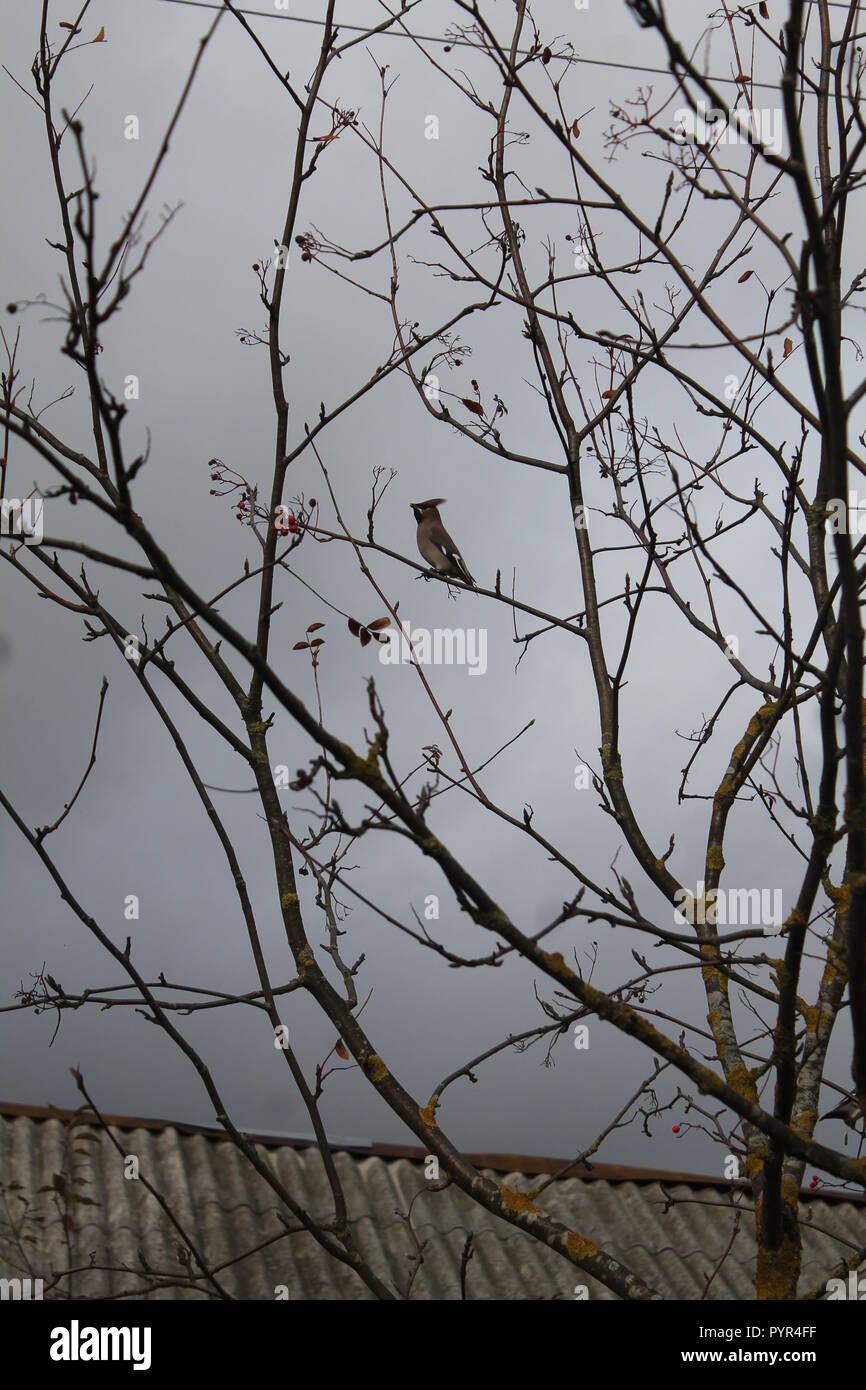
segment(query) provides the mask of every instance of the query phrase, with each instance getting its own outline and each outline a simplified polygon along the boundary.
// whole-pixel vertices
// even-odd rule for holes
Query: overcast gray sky
[[[207,54],[149,205],[151,229],[163,204],[184,203],[105,338],[104,375],[116,391],[131,372],[141,381],[125,430],[129,458],[151,438],[151,460],[136,481],[136,506],[200,592],[216,592],[254,551],[225,503],[211,497],[206,461],[215,455],[268,488],[275,427],[265,351],[241,345],[235,332],[264,322],[251,263],[269,254],[282,229],[294,147],[295,111],[248,38],[227,15]],[[168,737],[113,648],[83,642],[81,619],[40,599],[2,566],[2,783],[32,825],[54,820],[84,771],[103,671],[110,681],[96,768],[71,816],[49,843],[78,898],[118,943],[130,932],[135,963],[146,976],[240,991],[257,986],[246,936],[215,839]],[[413,499],[446,496],[446,520],[478,581],[490,586],[498,568],[526,602],[565,616],[583,607],[565,479],[496,459],[428,417],[405,376],[396,373],[324,432],[320,446],[349,525],[363,535],[373,466],[398,470],[377,517],[377,539],[414,557]],[[465,592],[457,600],[379,555],[370,567],[412,625],[486,628],[488,670],[476,679],[460,668],[431,667],[430,679],[473,764],[481,763],[532,718],[535,726],[485,773],[485,789],[517,816],[531,803],[538,828],[604,882],[619,843],[614,824],[574,782],[575,750],[597,764],[598,713],[584,644],[558,632],[532,644],[518,671],[510,610]],[[402,1082],[425,1099],[441,1078],[504,1036],[539,1022],[534,971],[511,959],[498,971],[453,970],[357,906],[348,921],[347,957],[367,956],[358,984],[370,1036]],[[95,83],[81,114],[99,185],[102,244],[107,245],[145,178],[211,12],[160,0],[99,0],[88,19],[88,33],[105,24],[106,41],[69,58],[62,98],[70,107]],[[567,1155],[586,1146],[653,1067],[648,1055],[596,1022],[587,1053],[563,1039],[546,1068],[543,1043],[520,1056],[508,1051],[450,1089],[439,1121],[464,1148]],[[104,1111],[214,1122],[197,1076],[161,1033],[132,1009],[65,1013],[54,1044],[55,1016],[0,1015],[0,1096],[23,1103],[76,1105],[73,1064]],[[694,889],[706,840],[707,801],[675,802],[690,735],[717,703],[731,672],[660,599],[639,631],[623,702],[623,757],[633,802],[661,854],[676,833],[675,871]],[[481,197],[491,126],[408,41],[383,36],[357,47],[329,72],[324,94],[372,126],[378,121],[378,63],[398,78],[389,101],[386,142],[392,159],[432,202]],[[326,620],[321,675],[326,724],[359,748],[369,721],[363,683],[374,672],[403,770],[444,735],[410,667],[381,665],[301,583],[281,577],[272,653],[278,672],[308,702],[314,698],[307,658],[290,650],[310,621]],[[394,345],[389,306],[300,261],[293,247],[284,316],[291,436],[367,379]],[[3,1003],[43,965],[68,989],[119,984],[118,972],[66,908],[27,846],[5,819],[0,826]],[[0,87],[3,304],[58,292],[58,218],[38,111],[4,74]],[[565,0],[539,0],[533,10],[544,35],[565,35],[585,59],[573,97],[584,144],[601,160],[610,103],[667,78],[601,64],[661,64],[661,46],[614,0],[579,11]],[[310,1126],[260,1014],[235,1008],[185,1021],[241,1128],[305,1134]],[[430,822],[527,931],[538,930],[573,892],[572,881],[517,832],[487,822],[459,791],[432,808]],[[468,396],[471,378],[506,402],[509,446],[558,461],[559,444],[537,389],[519,313],[500,306],[459,330],[473,352],[442,384]],[[385,236],[376,160],[349,137],[334,142],[306,187],[298,224],[360,248]],[[458,910],[436,868],[385,836],[359,851],[354,881],[404,921],[439,893],[441,940],[472,955],[491,946]],[[33,309],[3,317],[7,334],[21,320],[23,379],[36,378],[40,404],[77,387],[46,419],[64,437],[87,443],[81,374],[58,351],[63,329]],[[252,889],[273,981],[292,976],[275,897],[270,849],[254,796],[217,797]],[[605,1143],[600,1159],[696,1171],[716,1170],[720,1153],[697,1132],[671,1134],[683,1110],[654,1122],[650,1139],[634,1124]],[[726,854],[741,884],[782,887],[787,909],[799,867],[756,809],[733,822]],[[467,291],[414,262],[441,256],[436,240],[421,230],[401,251],[400,312],[426,330],[463,302]],[[331,1079],[322,1109],[333,1136],[412,1141],[355,1069]],[[634,974],[635,935],[572,923],[550,947],[578,957],[605,988]],[[364,621],[381,611],[344,546],[306,547],[302,576]],[[280,66],[300,84],[315,62],[319,29],[270,17],[256,25]],[[247,786],[244,767],[166,693],[208,783]],[[308,1074],[335,1043],[333,1027],[300,993],[282,1013]],[[655,216],[667,170],[634,147],[608,167],[616,185]],[[6,6],[2,23],[3,63],[27,87],[41,6]],[[568,171],[551,140],[536,135],[514,158],[529,183],[570,194]],[[658,375],[641,408],[680,428],[700,454],[702,421]],[[730,748],[759,701],[741,691],[697,782],[702,793],[716,786]],[[144,614],[152,634],[164,618],[132,579],[100,576],[133,632]],[[547,272],[542,242],[550,236],[564,255],[572,220],[527,214],[527,252],[538,280]],[[707,1006],[692,974],[667,982],[659,1007],[701,1023]],[[756,594],[774,591],[779,574],[767,547],[730,555]],[[276,716],[271,755],[295,771],[314,751],[286,716]],[[58,503],[46,510],[47,533],[107,538],[100,521]],[[702,264],[717,225],[715,207],[698,205],[681,251]],[[609,297],[581,283],[574,305],[594,327],[623,328]],[[410,17],[416,33],[442,35],[455,12],[448,0],[431,0]],[[292,470],[290,495],[327,496],[318,466],[307,450]],[[622,848],[616,867],[633,881],[644,913],[671,914]],[[705,7],[679,1],[668,7],[690,48],[705,23]],[[747,659],[766,650],[733,600],[721,599]],[[17,441],[9,463],[15,491],[47,479]],[[496,92],[490,68],[469,52],[436,55]],[[233,713],[197,657],[185,649],[185,668],[228,719]],[[765,473],[779,498],[772,466],[755,453],[735,473],[740,488]],[[357,274],[386,293],[390,270],[382,258]],[[338,3],[338,17],[379,19],[378,5]],[[793,416],[762,420],[771,437],[794,439]],[[605,254],[632,247],[631,236],[607,224]],[[585,346],[573,363],[591,390],[595,350]],[[249,621],[249,595],[223,605],[232,621]],[[598,567],[607,592],[624,566],[615,556]],[[721,350],[712,361],[720,383],[738,364]],[[835,1079],[847,1075],[845,1038],[834,1044]],[[391,184],[396,224],[414,204]],[[126,895],[140,896],[140,920],[124,922]],[[532,117],[516,102],[512,129],[533,129]],[[315,17],[323,6],[294,0],[291,13]],[[140,118],[141,140],[123,138],[128,115]],[[512,7],[491,7],[504,38]],[[324,934],[312,910],[307,931],[318,945]],[[607,619],[611,635],[624,630],[621,608]],[[439,118],[439,139],[424,138],[429,115]],[[603,498],[587,462],[590,502]],[[718,50],[717,73],[732,70],[722,43]]]

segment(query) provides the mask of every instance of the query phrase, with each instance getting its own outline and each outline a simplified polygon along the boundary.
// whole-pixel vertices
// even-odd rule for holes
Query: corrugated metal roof
[[[177,1232],[142,1182],[124,1178],[121,1156],[96,1125],[87,1127],[96,1140],[82,1144],[64,1118],[38,1118],[24,1107],[4,1106],[0,1120],[0,1277],[42,1277],[47,1286],[56,1272],[76,1268],[72,1297],[138,1296],[149,1281],[143,1270],[182,1279]],[[611,1292],[518,1230],[476,1206],[454,1186],[431,1192],[420,1161],[339,1151],[335,1156],[358,1246],[381,1280],[405,1290],[416,1246],[402,1216],[412,1203],[412,1228],[426,1249],[412,1288],[412,1298],[447,1299],[460,1297],[460,1260],[466,1236],[472,1230],[474,1253],[467,1270],[467,1297],[474,1300],[574,1298],[575,1284],[587,1284],[590,1298],[612,1299]],[[355,1275],[328,1255],[308,1233],[287,1233],[274,1192],[225,1138],[192,1127],[111,1117],[125,1152],[137,1156],[141,1173],[159,1190],[230,1294],[241,1299],[273,1299],[284,1285],[292,1299],[365,1299],[373,1296]],[[619,1258],[665,1298],[697,1299],[731,1240],[737,1209],[742,1209],[738,1236],[709,1290],[709,1299],[754,1298],[755,1227],[746,1192],[719,1182],[671,1175],[667,1181],[601,1176],[598,1166],[591,1177],[572,1177],[552,1184],[543,1195],[548,1212]],[[866,1205],[813,1198],[803,1203],[804,1253],[801,1293],[823,1280],[838,1260],[866,1245]],[[317,1149],[270,1140],[258,1150],[299,1203],[326,1222],[331,1212],[330,1191]],[[69,1172],[70,1154],[85,1182],[74,1189],[86,1201],[73,1203],[71,1229],[63,1229],[63,1194],[52,1188],[55,1174]],[[148,1298],[201,1298],[200,1290],[171,1288],[149,1292]],[[507,1183],[527,1191],[534,1179],[515,1171]],[[66,1282],[45,1296],[65,1297]]]

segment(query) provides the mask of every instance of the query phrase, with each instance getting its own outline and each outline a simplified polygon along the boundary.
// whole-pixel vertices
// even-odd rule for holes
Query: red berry
[[[676,1124],[672,1126],[672,1132],[676,1134],[680,1132],[680,1125]]]

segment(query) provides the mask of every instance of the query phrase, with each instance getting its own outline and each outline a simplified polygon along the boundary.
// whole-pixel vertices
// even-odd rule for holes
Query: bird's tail
[[[455,565],[460,575],[468,585],[475,588],[475,582],[468,569],[459,552],[455,552],[452,558]]]

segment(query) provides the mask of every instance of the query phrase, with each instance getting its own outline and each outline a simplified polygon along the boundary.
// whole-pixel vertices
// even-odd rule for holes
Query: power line
[[[385,29],[370,36],[422,42],[441,45],[449,48],[465,47],[478,51],[477,45],[466,39],[424,34],[408,34],[399,30]],[[633,63],[573,55],[572,61],[579,64],[659,75],[667,77],[672,76],[669,69]],[[274,11],[265,12],[234,5],[235,10],[246,17],[272,19],[321,27],[325,24],[324,20]],[[209,10],[223,10],[224,6],[216,0],[161,0],[161,2]],[[371,27],[338,21],[334,27],[347,32],[366,33]],[[704,79],[715,84],[724,83],[740,86],[735,78],[717,76]],[[753,88],[778,92],[779,88],[775,84],[756,81],[749,84]],[[841,0],[827,0],[831,7],[848,9],[847,5]],[[525,50],[517,56],[528,56]]]

